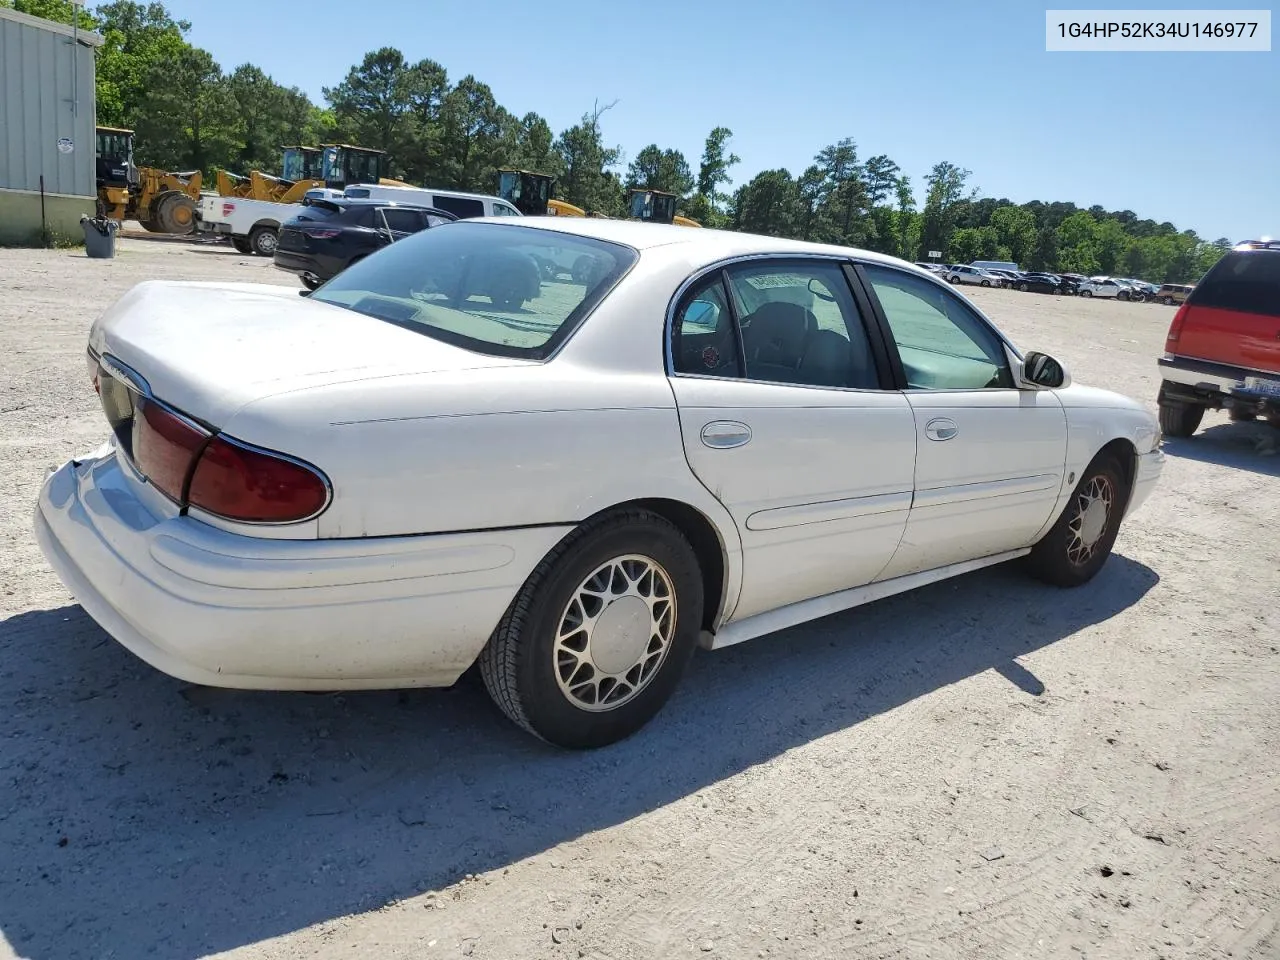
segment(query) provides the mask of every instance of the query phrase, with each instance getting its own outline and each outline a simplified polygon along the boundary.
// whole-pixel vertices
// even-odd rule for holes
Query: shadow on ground
[[[1185,439],[1165,437],[1162,448],[1167,455],[1254,472],[1280,478],[1280,429],[1262,421],[1249,422],[1227,422],[1210,426]]]
[[[1038,696],[1047,684],[1013,661],[1135,605],[1159,581],[1152,569],[1115,555],[1094,582],[1073,592],[1044,588],[1009,566],[994,568],[695,659],[675,698],[651,725],[627,742],[592,753],[558,753],[502,721],[480,687],[468,679],[450,690],[333,695],[249,693],[186,687],[132,658],[74,606],[24,614],[0,623],[0,851],[0,939],[31,960],[155,956],[185,960],[259,941],[451,883],[466,873],[501,867],[586,833],[619,824],[818,738],[992,668],[1010,680],[1010,697]]]

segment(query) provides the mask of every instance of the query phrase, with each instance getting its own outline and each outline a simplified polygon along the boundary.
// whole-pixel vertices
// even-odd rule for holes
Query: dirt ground
[[[149,276],[295,283],[266,262],[212,246],[125,240],[115,261],[89,261],[75,251],[0,251],[0,958],[190,958],[657,958],[1280,958],[1280,540],[1280,464],[1272,428],[1210,416],[1194,440],[1168,442],[1164,485],[1123,530],[1113,558],[1089,587],[1064,593],[1027,581],[1016,568],[994,568],[717,653],[699,653],[678,694],[652,725],[627,743],[589,754],[556,753],[509,726],[471,681],[450,690],[330,696],[190,689],[137,661],[87,619],[46,565],[31,535],[30,512],[46,469],[101,442],[107,430],[85,372],[85,333],[96,313],[133,283]],[[1024,346],[1061,356],[1078,379],[1152,402],[1169,307],[966,290]]]

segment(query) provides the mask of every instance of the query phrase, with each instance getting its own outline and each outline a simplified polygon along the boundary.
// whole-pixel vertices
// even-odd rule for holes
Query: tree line
[[[764,170],[730,193],[731,169],[741,161],[730,151],[731,130],[718,126],[708,134],[696,171],[681,151],[650,143],[626,163],[622,147],[606,141],[602,121],[614,104],[595,103],[576,124],[558,133],[535,111],[516,116],[497,102],[490,87],[470,74],[452,83],[444,66],[428,58],[411,63],[393,46],[370,52],[334,86],[323,88],[323,105],[314,103],[300,88],[281,85],[257,65],[243,64],[226,73],[210,53],[188,42],[189,21],[175,19],[162,3],[114,0],[86,11],[65,0],[0,0],[21,11],[69,24],[78,11],[81,26],[105,37],[97,56],[97,122],[136,130],[136,162],[178,171],[280,172],[281,145],[346,142],[387,151],[393,178],[445,188],[491,193],[503,166],[534,170],[557,177],[557,196],[592,212],[615,216],[624,213],[626,190],[634,185],[669,191],[681,197],[679,212],[708,226],[860,247],[920,261],[936,250],[944,261],[1009,260],[1031,269],[1140,277],[1155,282],[1194,282],[1232,244],[1226,237],[1207,243],[1190,230],[1097,206],[1082,209],[1071,203],[982,198],[969,184],[971,172],[949,161],[938,162],[923,179],[923,203],[918,206],[912,182],[887,154],[862,158],[852,137],[823,147],[798,177],[785,169]]]

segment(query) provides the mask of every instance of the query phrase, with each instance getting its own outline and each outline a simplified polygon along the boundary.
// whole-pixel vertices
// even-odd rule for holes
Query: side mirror
[[[1070,377],[1065,367],[1061,362],[1046,354],[1032,351],[1028,353],[1023,360],[1019,374],[1020,385],[1032,389],[1060,389],[1070,385]]]

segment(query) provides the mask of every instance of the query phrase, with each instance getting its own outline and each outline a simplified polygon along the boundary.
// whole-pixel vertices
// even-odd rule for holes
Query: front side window
[[[422,229],[424,223],[420,211],[401,208],[379,208],[380,219],[385,219],[385,224],[388,229],[395,232],[412,233]]]
[[[623,245],[512,224],[453,222],[448,229],[422,230],[347,268],[313,294],[312,300],[334,304],[470,350],[488,354],[542,360],[552,353],[638,259],[636,250]]]
[[[864,264],[863,270],[879,301],[899,353],[909,389],[969,390],[1013,387],[1013,380],[1002,342],[986,324],[955,295],[941,285],[906,272],[873,264]]]
[[[739,322],[746,363],[745,377],[755,380],[810,386],[870,389],[880,388],[867,335],[840,263],[829,261],[752,262],[728,269],[730,293]]]

